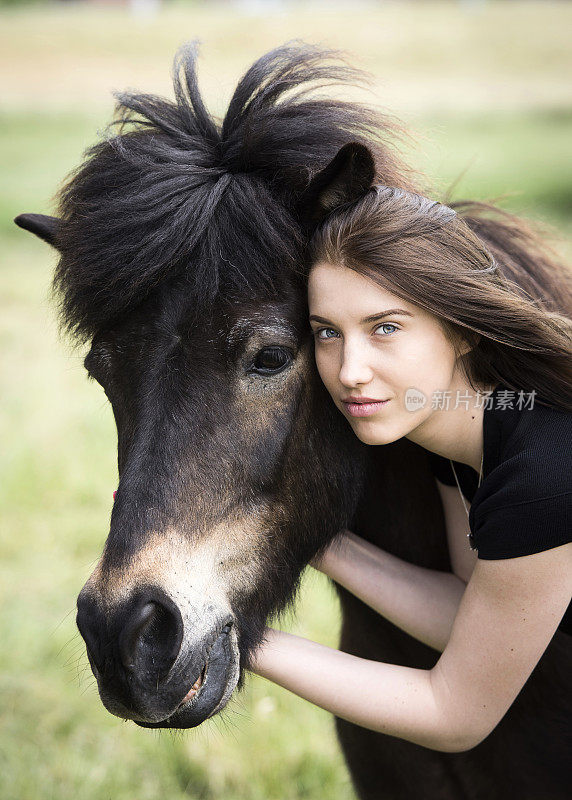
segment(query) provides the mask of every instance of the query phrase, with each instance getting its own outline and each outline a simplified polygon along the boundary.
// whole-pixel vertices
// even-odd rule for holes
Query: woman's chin
[[[369,425],[362,420],[357,423],[352,420],[352,428],[360,441],[368,445],[385,445],[396,441],[401,438],[405,434],[385,429],[381,429],[373,424]]]

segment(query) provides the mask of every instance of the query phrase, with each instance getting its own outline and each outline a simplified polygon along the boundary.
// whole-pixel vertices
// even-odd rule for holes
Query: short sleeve
[[[427,451],[429,467],[434,477],[438,479],[442,484],[453,487],[457,487],[457,482],[449,460],[431,452]],[[458,462],[453,462],[461,490],[466,499],[471,503],[478,487],[478,474],[473,468],[466,464]]]
[[[510,558],[529,555],[556,547],[572,541],[572,492],[566,492],[555,495],[495,508],[478,508],[474,515],[474,539],[479,558],[487,560]]]
[[[430,469],[433,475],[443,484],[451,486],[455,486],[456,484],[455,478],[449,460],[434,453],[427,451],[428,460]]]

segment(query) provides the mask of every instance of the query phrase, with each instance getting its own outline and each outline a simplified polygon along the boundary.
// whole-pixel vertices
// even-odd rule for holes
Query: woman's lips
[[[342,402],[349,415],[355,417],[364,417],[375,413],[387,404],[390,400],[378,401],[374,401],[368,399],[368,400],[357,402],[351,402],[343,400]]]

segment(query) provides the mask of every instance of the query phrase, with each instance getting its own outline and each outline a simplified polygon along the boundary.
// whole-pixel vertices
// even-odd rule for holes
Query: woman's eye
[[[391,323],[383,323],[376,328],[376,332],[381,330],[384,335],[390,335],[399,330],[398,326]],[[389,328],[389,331],[385,330]]]
[[[315,333],[316,338],[322,340],[334,338],[338,335],[333,329],[321,328],[323,329],[318,329]]]

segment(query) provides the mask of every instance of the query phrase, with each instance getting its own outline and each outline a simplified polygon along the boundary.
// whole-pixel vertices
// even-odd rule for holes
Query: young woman
[[[428,451],[443,505],[453,574],[432,571],[401,561],[348,531],[342,532],[315,566],[413,636],[443,653],[431,671],[365,660],[271,628],[255,653],[252,670],[350,722],[442,751],[462,751],[474,747],[494,729],[516,697],[558,628],[572,635],[572,321],[544,307],[502,276],[487,248],[453,209],[412,193],[380,186],[329,216],[313,236],[309,291],[309,307],[319,373],[333,400],[360,440],[370,445],[384,445],[405,436]]]

